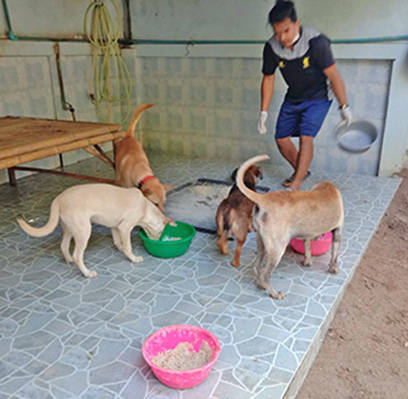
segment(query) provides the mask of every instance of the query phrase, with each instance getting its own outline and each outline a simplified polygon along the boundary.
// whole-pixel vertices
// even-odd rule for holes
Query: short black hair
[[[297,16],[294,4],[291,0],[277,0],[274,6],[269,13],[269,17],[268,18],[269,22],[273,27],[273,24],[284,21],[287,17],[293,22],[297,22]]]

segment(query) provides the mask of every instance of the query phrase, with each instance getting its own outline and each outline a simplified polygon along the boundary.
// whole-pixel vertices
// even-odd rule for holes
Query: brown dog
[[[240,192],[240,191],[235,183],[227,196],[220,204],[217,210],[216,217],[218,240],[217,244],[222,254],[228,254],[228,239],[234,235],[237,241],[237,245],[232,265],[238,267],[240,264],[240,258],[242,247],[246,239],[248,231],[252,231],[252,214],[254,203]],[[260,168],[253,165],[245,172],[245,184],[255,191],[257,179],[262,176]],[[235,180],[236,171],[233,172],[233,179]]]
[[[333,235],[331,258],[328,271],[332,273],[338,273],[337,261],[342,229],[344,218],[344,211],[342,197],[340,192],[331,182],[322,182],[313,187],[311,191],[280,191],[261,194],[249,189],[244,183],[243,177],[247,169],[253,164],[269,158],[266,154],[249,159],[241,165],[237,174],[236,183],[241,192],[256,204],[254,215],[254,226],[256,231],[257,247],[257,256],[254,263],[254,271],[257,279],[257,283],[260,288],[266,289],[273,298],[282,299],[285,295],[274,290],[270,284],[271,273],[279,263],[291,238],[296,237],[304,239],[305,247],[305,256],[303,266],[312,266],[312,260],[310,246],[311,240],[331,230]]]
[[[140,189],[146,198],[156,205],[164,213],[164,205],[166,198],[166,191],[173,187],[162,184],[157,177],[154,176],[147,157],[140,142],[134,136],[135,127],[143,111],[153,106],[153,104],[144,104],[136,109],[135,113],[132,117],[128,128],[126,137],[122,140],[115,143],[115,149],[116,153],[115,158],[115,183],[120,186],[125,187],[136,187]]]

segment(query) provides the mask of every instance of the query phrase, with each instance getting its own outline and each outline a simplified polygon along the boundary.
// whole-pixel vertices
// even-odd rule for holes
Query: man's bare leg
[[[301,135],[300,138],[299,155],[298,153],[297,161],[294,178],[292,182],[287,186],[293,190],[298,190],[301,185],[303,180],[307,173],[313,157],[313,141],[314,137],[310,136]]]
[[[276,140],[278,148],[283,157],[288,161],[295,171],[296,171],[297,162],[298,156],[298,152],[296,147],[289,136],[287,137],[281,138],[277,138]]]

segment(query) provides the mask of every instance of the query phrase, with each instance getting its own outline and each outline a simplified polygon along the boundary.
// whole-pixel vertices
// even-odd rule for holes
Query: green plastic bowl
[[[139,235],[146,249],[151,255],[162,258],[170,258],[180,256],[187,252],[196,233],[195,228],[190,224],[178,221],[175,221],[178,226],[172,226],[167,224],[161,235],[159,240],[150,239],[146,234],[143,229],[140,230]],[[181,238],[177,240],[171,240],[175,238]]]

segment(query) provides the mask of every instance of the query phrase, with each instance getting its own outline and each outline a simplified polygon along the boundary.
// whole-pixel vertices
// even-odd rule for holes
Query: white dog
[[[150,239],[158,239],[167,223],[171,221],[157,207],[144,197],[141,191],[136,188],[124,188],[106,184],[85,184],[71,187],[60,194],[54,199],[51,205],[49,220],[46,225],[40,228],[34,228],[21,219],[17,219],[20,226],[27,234],[36,237],[43,237],[53,232],[60,221],[63,232],[62,241],[60,247],[66,262],[75,262],[85,277],[95,277],[97,273],[87,268],[83,261],[84,252],[91,234],[91,223],[97,223],[111,228],[114,244],[121,251],[133,262],[141,262],[143,258],[133,254],[131,244],[131,231],[136,226],[142,227]],[[75,243],[75,248],[71,257],[69,249],[72,237]]]

